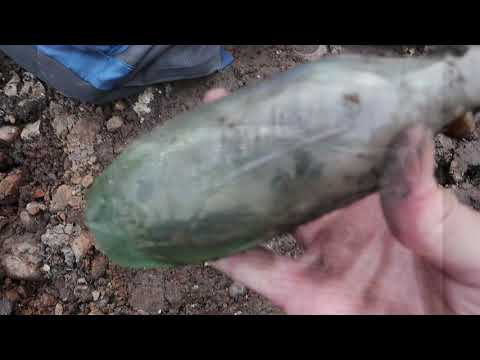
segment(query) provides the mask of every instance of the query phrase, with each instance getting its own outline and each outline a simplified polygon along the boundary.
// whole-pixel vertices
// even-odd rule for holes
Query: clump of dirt
[[[0,126],[14,126],[21,132],[28,125],[40,121],[39,129],[8,143],[0,142],[0,182],[7,177],[13,181],[6,185],[13,193],[0,207],[0,313],[31,314],[259,314],[280,314],[280,310],[259,295],[232,281],[209,266],[188,266],[179,268],[136,271],[122,268],[111,263],[95,247],[93,238],[84,224],[85,194],[92,182],[134,139],[178,114],[199,106],[205,91],[215,87],[223,87],[232,92],[310,60],[307,55],[332,56],[340,52],[374,52],[380,54],[392,53],[413,56],[426,52],[424,47],[396,48],[289,45],[253,46],[227,46],[237,60],[230,68],[206,78],[162,84],[146,90],[144,94],[103,106],[83,104],[63,96],[39,81],[0,54]],[[456,140],[440,135],[436,139],[437,176],[441,184],[454,190],[463,201],[480,209],[480,140]],[[302,253],[292,237],[286,236],[269,243],[267,247],[281,254],[295,257]]]
[[[452,139],[440,133],[435,139],[436,149],[436,176],[439,183],[445,187],[451,188],[460,200],[467,205],[480,210],[480,141],[477,126],[469,139]]]

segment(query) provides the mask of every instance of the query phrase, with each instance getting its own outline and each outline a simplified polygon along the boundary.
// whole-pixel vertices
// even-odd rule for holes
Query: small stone
[[[19,170],[15,170],[6,176],[0,183],[0,200],[3,200],[13,196],[17,195],[19,186],[23,178],[23,173]]]
[[[305,52],[299,53],[301,52],[297,52],[298,55],[303,59],[309,61],[316,61],[328,54],[328,47],[325,45],[316,45],[316,49],[314,51],[305,53]]]
[[[67,185],[62,185],[57,188],[57,189],[52,198],[51,205],[50,203],[50,208],[53,212],[57,212],[65,209],[68,205],[71,200],[72,196],[72,189]]]
[[[329,45],[329,47],[330,53],[335,54],[340,54],[343,50],[343,49],[342,45]]]
[[[71,182],[76,185],[77,185],[81,184],[82,180],[82,177],[78,176],[80,175],[76,175],[72,177]]]
[[[26,298],[27,296],[27,294],[23,286],[19,286],[17,289],[18,294],[23,298]]]
[[[20,214],[20,221],[26,231],[34,233],[37,229],[37,226],[34,219],[33,218],[27,211],[22,211]]]
[[[138,96],[138,101],[134,104],[133,109],[140,119],[140,122],[143,123],[144,119],[144,115],[151,113],[151,109],[148,105],[153,101],[154,97],[154,96],[152,88],[147,88],[143,93]]]
[[[33,86],[33,82],[31,81],[25,81],[20,91],[20,96],[28,95],[30,91]]]
[[[55,303],[56,305],[56,300],[54,296],[50,295],[51,294],[43,293],[40,299],[41,303],[42,301],[43,306],[45,306],[49,307],[54,305]]]
[[[24,72],[22,75],[22,80],[25,82],[27,82],[35,80],[35,75],[32,73],[28,72]]]
[[[464,177],[464,172],[462,168],[462,165],[455,159],[451,161],[449,171],[450,175],[451,175],[455,182],[460,183],[463,181]]]
[[[4,88],[4,94],[8,97],[10,97],[17,96],[18,92],[18,88],[17,88],[20,81],[20,79],[18,75],[16,74],[15,73],[9,82],[8,82]]]
[[[86,175],[81,181],[81,183],[84,188],[88,188],[93,184],[94,180],[93,176],[89,174],[90,175]]]
[[[19,300],[20,300],[20,295],[15,289],[11,289],[5,292],[5,298],[10,301],[10,302],[14,304]]]
[[[234,299],[242,296],[245,295],[246,291],[246,287],[242,284],[237,282],[233,282],[235,283],[232,283],[228,290],[229,294],[230,297],[234,298]]]
[[[91,310],[88,314],[88,315],[92,315],[97,316],[104,315],[104,314],[101,310],[94,308],[96,309]]]
[[[115,111],[123,112],[127,107],[126,103],[124,101],[120,100],[115,103],[114,108]]]
[[[92,295],[93,301],[97,301],[98,300],[100,296],[100,292],[96,290],[92,292]]]
[[[65,158],[64,162],[63,167],[66,172],[70,169],[72,165],[72,161],[67,157],[68,158]]]
[[[55,226],[48,229],[41,237],[41,242],[50,248],[60,249],[68,246],[70,237],[65,232],[65,225],[59,224]]]
[[[55,116],[51,124],[57,137],[61,139],[61,138],[65,137],[70,130],[71,130],[75,123],[75,118],[71,115],[67,115],[62,113]]]
[[[44,264],[42,267],[42,271],[46,272],[47,274],[50,270],[50,266],[48,264]]]
[[[173,87],[170,83],[166,83],[165,86],[165,96],[168,98],[170,98],[173,88]]]
[[[1,262],[7,275],[8,276],[14,279],[23,280],[37,280],[41,277],[40,268],[41,259],[39,246],[27,242],[23,242],[12,245],[11,253],[4,255]]]
[[[74,289],[73,293],[75,297],[79,298],[80,301],[85,302],[90,301],[91,297],[91,293],[89,287],[86,285],[77,285]]]
[[[104,275],[107,267],[107,259],[103,256],[99,255],[94,258],[91,265],[91,275],[94,280],[98,279]]]
[[[69,206],[75,209],[77,209],[81,207],[82,202],[82,198],[79,196],[72,196],[72,197],[68,203]]]
[[[108,120],[106,124],[107,129],[109,132],[113,132],[117,130],[123,126],[123,120],[121,117],[117,116],[114,116]]]
[[[27,141],[33,140],[35,138],[39,136],[40,136],[40,125],[41,121],[39,120],[31,124],[28,124],[22,131],[20,137],[21,135],[22,140]]]
[[[74,229],[74,228],[73,224],[69,223],[71,224],[66,224],[63,230],[65,234],[70,235],[73,233]]]
[[[13,115],[9,114],[11,115],[8,115],[5,117],[6,121],[13,125],[14,124],[16,123],[16,119]]]
[[[12,126],[2,126],[4,127],[0,127],[0,141],[3,141],[9,144],[13,142],[17,139],[20,134],[20,131],[18,127]]]
[[[56,102],[52,101],[51,101],[49,105],[49,112],[50,116],[54,118],[55,117],[60,115],[64,113],[64,107],[60,104]]]
[[[7,299],[6,298],[2,298],[1,300],[0,298],[0,316],[3,315],[3,316],[10,315],[13,313],[13,303]]]
[[[62,301],[67,302],[71,301],[73,296],[72,290],[67,287],[62,287],[59,291],[59,296]]]
[[[444,134],[452,138],[459,139],[467,139],[473,136],[475,131],[475,119],[472,112],[467,112],[459,117],[450,124],[447,127],[444,131]]]
[[[41,212],[46,210],[46,206],[45,205],[38,202],[31,202],[26,205],[26,210],[30,215],[34,216]]]
[[[98,303],[98,307],[102,308],[103,307],[107,306],[109,302],[109,299],[107,298],[103,298],[105,299],[101,299]]]
[[[45,88],[41,82],[37,82],[33,85],[32,90],[32,97],[37,98],[44,97],[45,95]]]
[[[94,239],[93,234],[87,231],[83,231],[79,236],[74,239],[71,245],[74,254],[77,261],[78,262],[88,251],[93,245],[94,243]]]
[[[55,307],[54,314],[58,316],[63,315],[63,305],[61,303],[57,303]]]
[[[75,262],[75,257],[73,252],[71,248],[67,247],[65,247],[61,249],[61,251],[64,257],[64,261],[67,266],[69,267],[73,267]]]

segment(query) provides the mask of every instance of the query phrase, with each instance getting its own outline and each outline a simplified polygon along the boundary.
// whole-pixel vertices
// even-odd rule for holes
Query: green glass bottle
[[[126,149],[96,181],[88,196],[87,223],[95,235],[98,246],[116,263],[130,267],[152,267],[201,263],[247,249],[277,234],[290,231],[298,225],[359,199],[376,190],[386,147],[394,136],[406,126],[420,121],[437,131],[462,113],[480,103],[480,80],[478,67],[480,51],[473,46],[463,57],[426,59],[401,58],[395,59],[354,56],[339,56],[300,66],[254,87],[245,88],[215,103],[202,105],[194,111],[179,115]]]

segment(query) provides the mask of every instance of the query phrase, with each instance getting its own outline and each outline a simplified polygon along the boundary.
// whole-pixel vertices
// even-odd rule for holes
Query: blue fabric
[[[115,56],[124,52],[129,48],[129,45],[71,45],[71,46],[79,49],[85,51],[98,51],[103,53],[106,55],[111,56]]]
[[[106,91],[114,89],[133,69],[132,66],[113,56],[126,50],[129,45],[37,45],[37,49],[52,58],[59,62],[72,71],[85,81],[89,83],[97,89]]]
[[[124,52],[128,49],[129,45],[71,45],[71,46],[80,50],[87,51],[99,51],[105,54],[106,55],[114,56],[120,54]]]
[[[120,54],[128,49],[130,45],[36,45],[38,50],[55,60],[73,72],[82,79],[97,89],[104,91],[108,91],[113,89],[120,85],[125,78],[130,74],[134,67],[115,56]],[[219,70],[223,70],[234,62],[233,56],[221,46],[221,59],[222,63]]]
[[[231,54],[231,53],[227,51],[222,47],[221,49],[222,63],[222,69],[223,69],[229,66],[234,62],[234,58]]]

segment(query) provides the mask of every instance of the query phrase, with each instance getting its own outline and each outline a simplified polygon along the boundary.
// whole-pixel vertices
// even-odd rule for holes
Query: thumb
[[[454,194],[438,185],[434,177],[434,146],[432,133],[421,126],[414,126],[401,133],[393,142],[387,154],[384,175],[381,181],[381,200],[386,219],[392,233],[403,245],[441,270],[451,277],[466,284],[480,285],[480,242],[476,235],[480,230],[480,213],[460,203]]]

